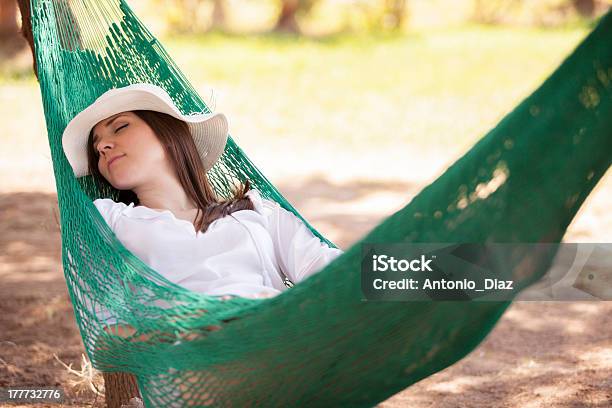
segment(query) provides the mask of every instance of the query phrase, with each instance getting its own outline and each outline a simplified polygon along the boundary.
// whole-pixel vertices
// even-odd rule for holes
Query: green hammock
[[[122,246],[91,202],[98,197],[117,198],[117,191],[99,191],[90,176],[76,180],[61,148],[61,135],[68,121],[106,90],[136,82],[151,82],[166,89],[184,113],[210,111],[162,47],[122,0],[32,0],[32,21],[37,65],[61,213],[62,254],[66,280],[83,341],[95,369],[134,373],[146,406],[162,407],[195,406],[371,406],[459,360],[477,346],[496,323],[511,302],[363,302],[360,281],[362,243],[436,242],[558,242],[582,203],[612,162],[612,17],[609,13],[549,79],[443,174],[403,208],[392,215],[317,274],[272,299],[221,299],[192,292],[172,283],[146,265]],[[230,138],[225,153],[209,174],[216,192],[226,198],[236,180],[250,179],[261,194],[300,216]],[[538,280],[549,266],[553,255],[525,254],[516,263],[514,279],[519,290]],[[101,310],[151,336],[146,342],[107,334],[101,315]],[[477,193],[502,171],[506,180],[488,196]],[[211,332],[200,328],[218,324],[222,329]],[[332,245],[310,226],[315,235]]]

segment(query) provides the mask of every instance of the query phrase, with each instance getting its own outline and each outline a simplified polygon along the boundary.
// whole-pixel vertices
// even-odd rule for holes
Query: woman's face
[[[97,165],[100,172],[113,187],[120,190],[132,190],[139,186],[145,185],[169,168],[164,149],[154,132],[147,123],[131,111],[127,111],[109,117],[97,123],[93,128],[93,146],[98,155],[98,161]]]

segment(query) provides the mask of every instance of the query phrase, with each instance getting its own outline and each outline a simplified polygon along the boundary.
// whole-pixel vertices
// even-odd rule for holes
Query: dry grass
[[[66,386],[67,385],[70,392],[75,394],[76,397],[80,397],[85,393],[92,393],[98,396],[104,396],[104,381],[101,372],[95,369],[85,354],[82,354],[81,367],[78,371],[72,368],[72,363],[68,364],[64,363],[54,352],[53,356],[67,371],[69,375]]]

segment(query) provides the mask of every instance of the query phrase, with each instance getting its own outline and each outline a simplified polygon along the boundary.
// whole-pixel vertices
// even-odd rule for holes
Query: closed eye
[[[97,157],[99,157],[99,151],[97,147],[98,147],[98,144],[96,143],[95,142],[93,147]],[[128,126],[128,124],[126,124],[124,125],[119,127],[115,130],[115,134],[116,133],[123,128]]]
[[[99,150],[97,149],[98,143],[94,144],[94,152],[97,158],[100,158]],[[128,126],[128,124],[126,124],[124,125],[119,127],[115,130],[115,134],[116,133],[123,128]]]

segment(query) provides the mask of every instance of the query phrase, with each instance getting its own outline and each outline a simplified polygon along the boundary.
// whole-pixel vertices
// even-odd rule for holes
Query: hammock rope
[[[612,17],[609,13],[561,66],[537,89],[436,180],[320,272],[272,299],[222,299],[189,291],[165,279],[122,246],[91,202],[98,197],[117,198],[117,191],[101,191],[89,176],[76,180],[61,147],[61,135],[68,122],[107,89],[137,82],[150,82],[165,88],[183,113],[210,111],[161,45],[122,0],[31,0],[32,23],[37,67],[61,215],[62,256],[66,281],[83,341],[92,364],[97,370],[135,374],[145,406],[164,407],[199,406],[371,406],[457,361],[475,348],[494,326],[511,302],[363,302],[360,284],[361,243],[436,242],[559,242],[583,201],[610,166],[612,155]],[[230,137],[225,152],[209,174],[216,193],[227,198],[235,181],[249,179],[262,195],[301,217]],[[514,279],[518,290],[538,280],[550,265],[553,254],[526,253],[516,259]],[[132,338],[113,335],[104,323],[109,316],[138,330]],[[332,246],[324,237],[304,220],[313,233]],[[222,327],[215,331],[202,329],[213,324]]]

